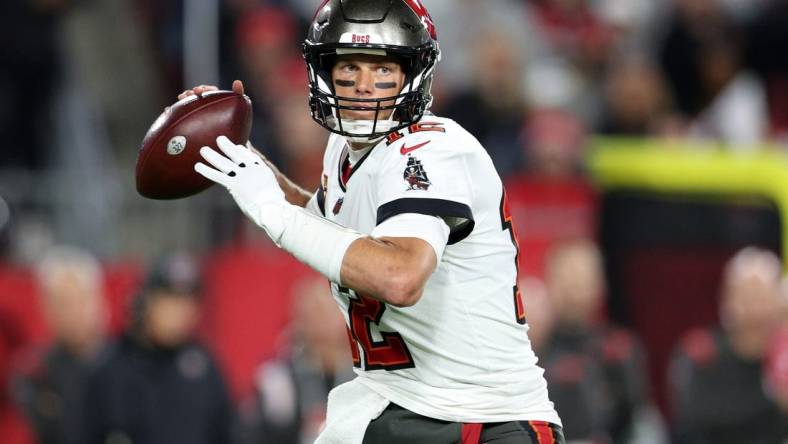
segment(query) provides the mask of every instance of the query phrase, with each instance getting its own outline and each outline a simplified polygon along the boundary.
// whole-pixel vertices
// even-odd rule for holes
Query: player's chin
[[[349,120],[374,120],[376,113],[373,111],[346,110],[345,110],[342,113],[342,118]]]

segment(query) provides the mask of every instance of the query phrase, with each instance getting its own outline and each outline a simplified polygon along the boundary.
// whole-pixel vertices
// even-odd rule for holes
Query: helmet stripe
[[[435,27],[434,23],[425,6],[421,2],[420,0],[403,0],[417,15],[426,26],[432,39],[437,41],[437,36]]]

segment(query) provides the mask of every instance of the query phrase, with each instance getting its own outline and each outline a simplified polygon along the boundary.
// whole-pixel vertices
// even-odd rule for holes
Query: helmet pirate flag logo
[[[431,185],[426,172],[421,162],[413,156],[409,156],[407,164],[403,174],[403,178],[409,186],[405,191],[418,190],[426,191]]]

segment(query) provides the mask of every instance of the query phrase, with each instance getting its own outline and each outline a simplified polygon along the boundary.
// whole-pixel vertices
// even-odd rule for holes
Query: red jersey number
[[[508,230],[513,244],[514,244],[516,251],[515,259],[516,277],[515,285],[513,287],[513,294],[516,320],[518,324],[526,324],[525,311],[522,295],[518,285],[519,281],[519,257],[520,251],[519,244],[519,240],[513,225],[505,190],[504,190],[501,201],[500,208],[501,221],[503,230]]]
[[[395,370],[414,367],[414,362],[412,356],[400,334],[395,332],[380,332],[381,341],[375,341],[372,336],[371,324],[379,325],[386,308],[385,304],[368,296],[358,295],[349,297],[349,309],[351,344],[354,360],[354,365],[361,366],[357,346],[363,350],[364,370]]]

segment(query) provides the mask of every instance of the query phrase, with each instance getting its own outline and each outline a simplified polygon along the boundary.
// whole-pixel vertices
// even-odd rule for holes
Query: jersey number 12
[[[358,351],[359,345],[363,351],[364,370],[395,370],[414,367],[414,362],[411,354],[404,340],[398,332],[379,332],[382,339],[377,342],[372,335],[372,324],[378,326],[386,309],[386,304],[363,294],[350,295],[349,300],[349,312],[350,325],[349,332],[354,365],[361,366],[361,358]]]

